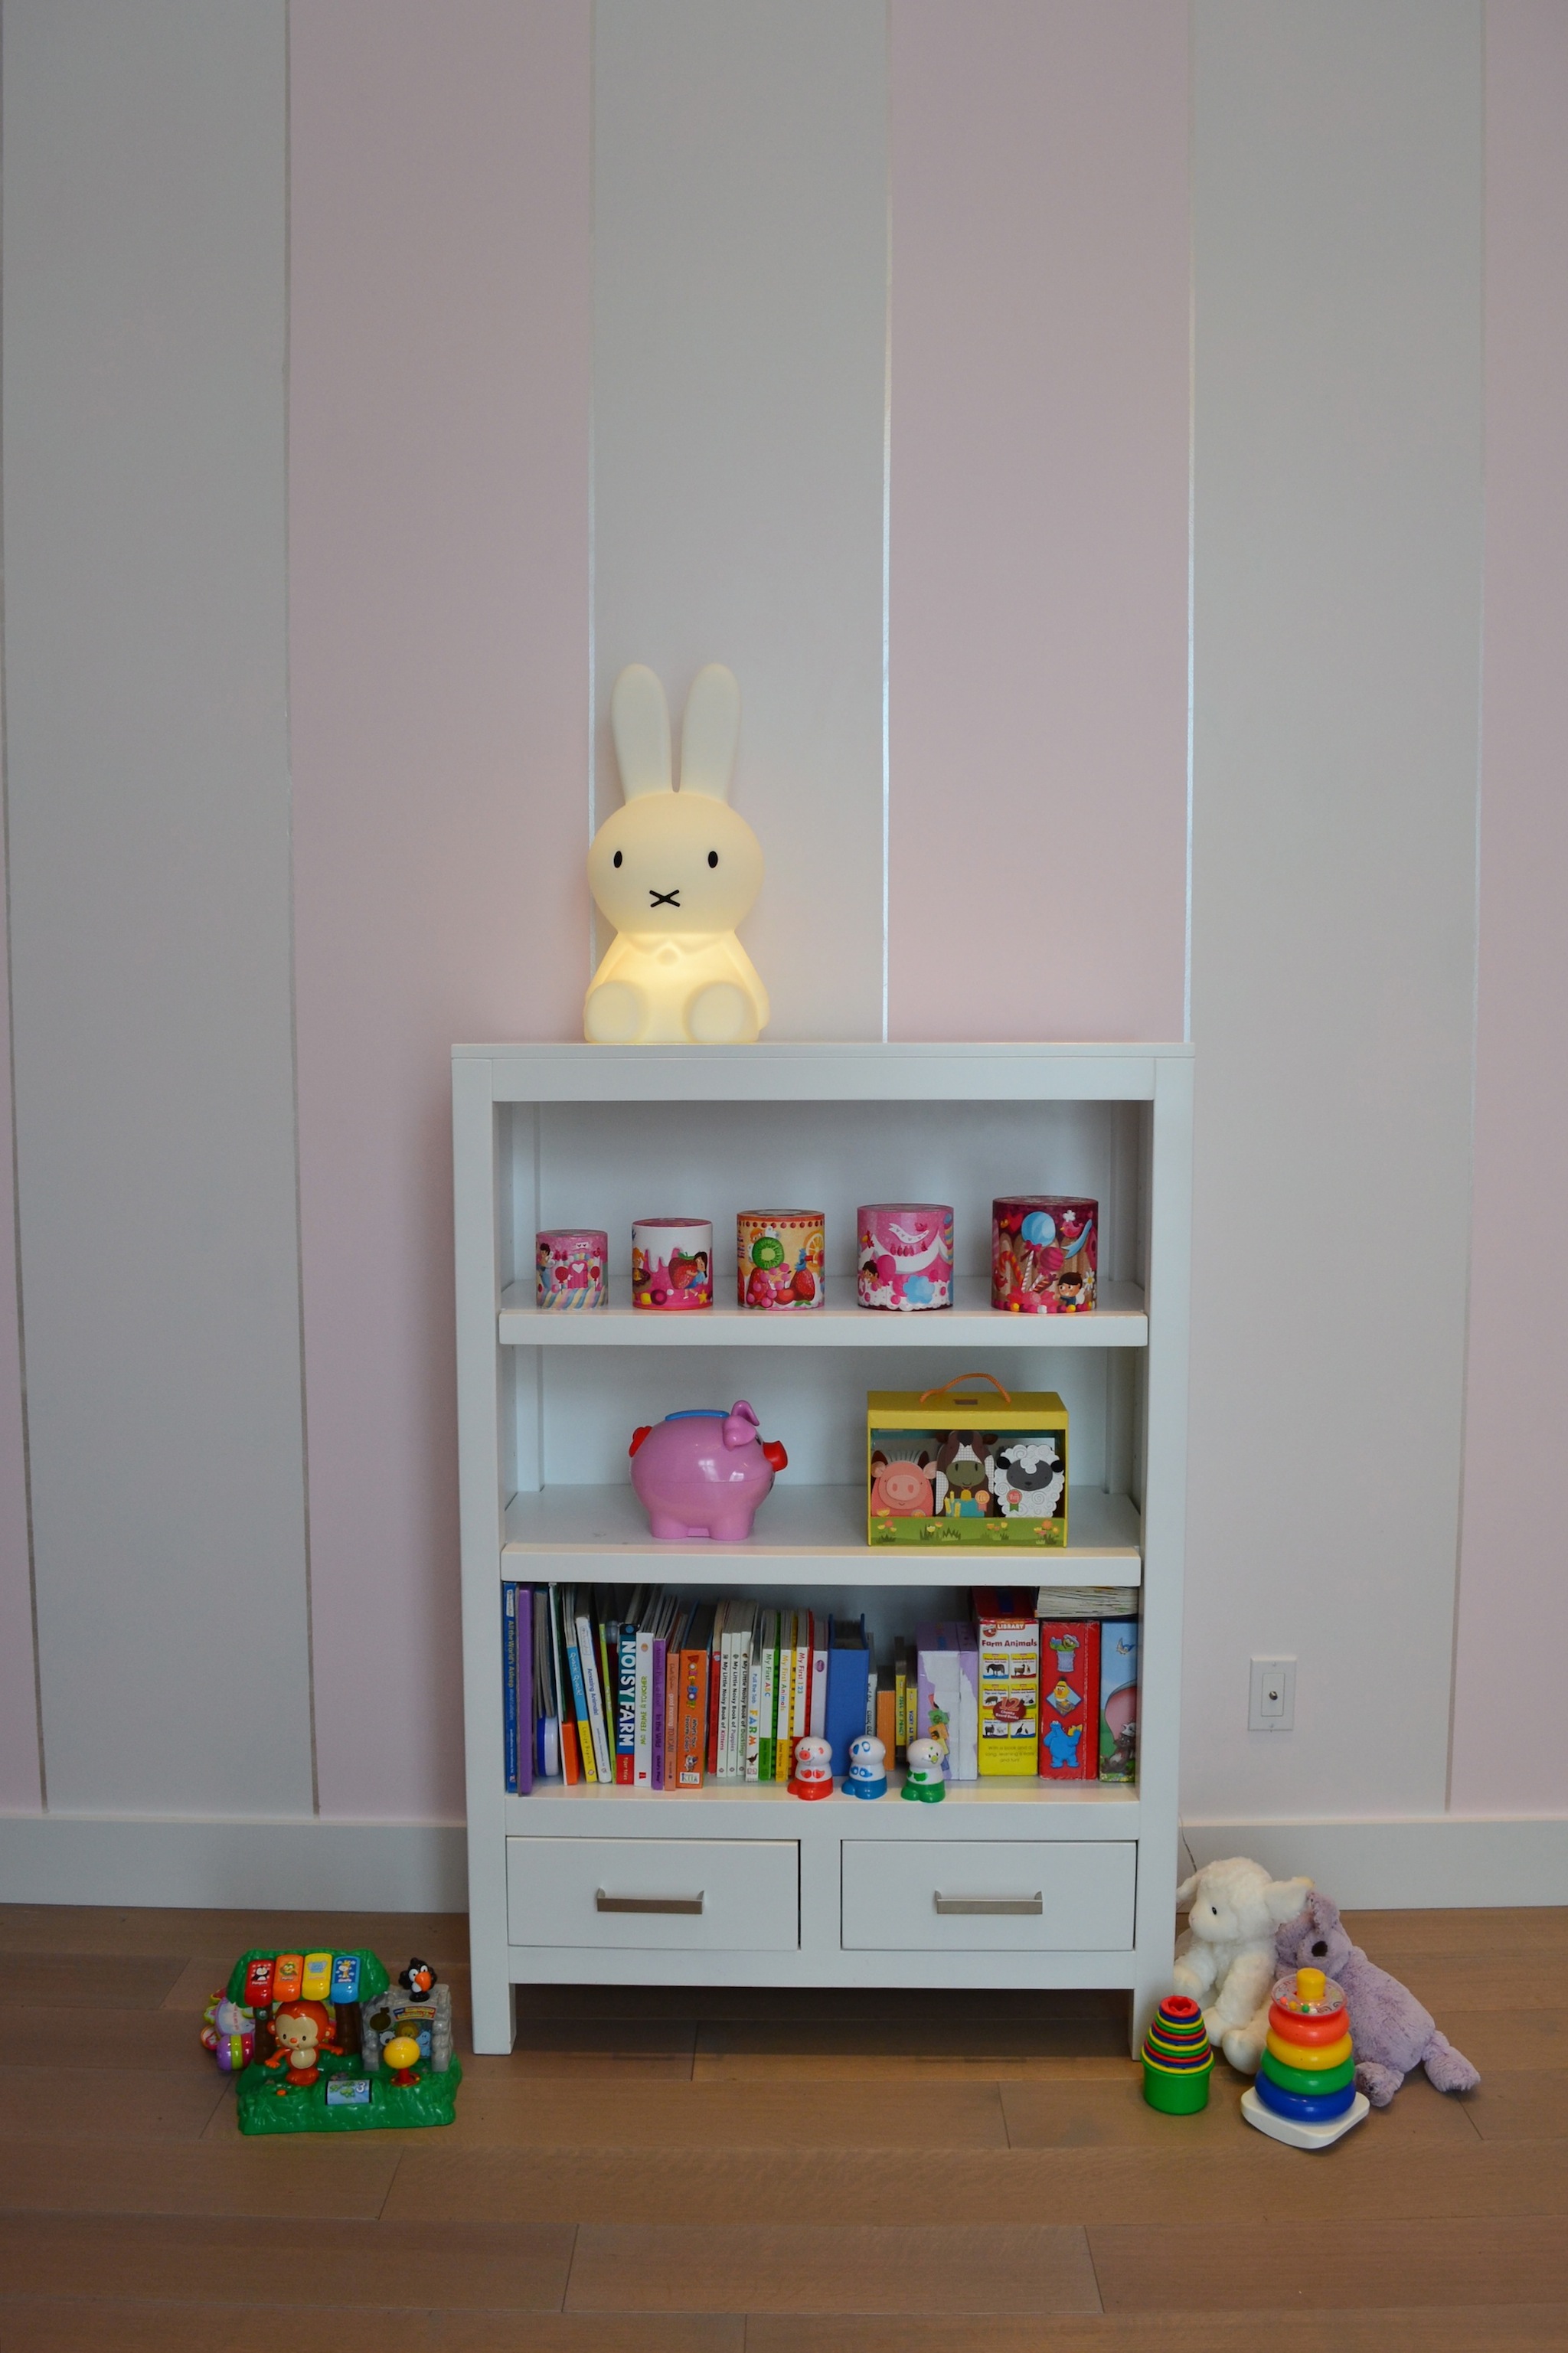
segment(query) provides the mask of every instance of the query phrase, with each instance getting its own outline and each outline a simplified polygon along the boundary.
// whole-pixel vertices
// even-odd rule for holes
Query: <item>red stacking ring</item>
[[[1278,2002],[1270,2002],[1268,2022],[1283,2040],[1305,2046],[1324,2046],[1340,2041],[1350,2030],[1349,2009],[1342,2007],[1331,2012],[1310,2017],[1286,2010]]]
[[[1160,2004],[1159,2015],[1162,2020],[1173,2025],[1184,2026],[1200,2020],[1202,2015],[1199,2005],[1189,1997],[1177,1995],[1168,1998]]]

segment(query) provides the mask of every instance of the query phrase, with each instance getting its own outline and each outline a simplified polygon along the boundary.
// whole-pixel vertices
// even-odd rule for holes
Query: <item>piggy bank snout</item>
[[[787,1468],[788,1459],[785,1449],[781,1441],[770,1440],[762,1443],[762,1451],[774,1472],[780,1472]]]

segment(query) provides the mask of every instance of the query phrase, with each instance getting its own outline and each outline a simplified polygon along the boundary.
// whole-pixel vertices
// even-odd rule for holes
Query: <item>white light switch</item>
[[[1267,1732],[1281,1732],[1293,1730],[1296,1662],[1294,1658],[1252,1658],[1250,1664],[1248,1730]]]

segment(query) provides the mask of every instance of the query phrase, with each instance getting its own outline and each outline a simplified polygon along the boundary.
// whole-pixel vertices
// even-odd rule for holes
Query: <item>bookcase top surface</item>
[[[1158,1067],[1192,1061],[1189,1044],[1115,1042],[760,1043],[735,1047],[458,1044],[452,1047],[453,1064],[488,1063],[495,1102],[668,1100],[721,1101],[991,1099],[1134,1100],[1152,1098]]]

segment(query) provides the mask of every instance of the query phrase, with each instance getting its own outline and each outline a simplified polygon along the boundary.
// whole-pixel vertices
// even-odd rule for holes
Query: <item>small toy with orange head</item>
[[[1276,1981],[1268,2014],[1268,2033],[1258,2078],[1242,2095],[1242,2114],[1253,2126],[1289,2146],[1314,2149],[1329,2146],[1366,2117],[1371,2103],[1355,2086],[1353,2047],[1344,1991],[1318,1968],[1303,1967]]]

